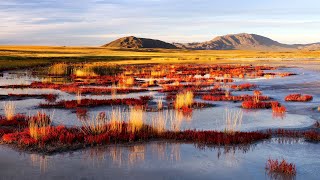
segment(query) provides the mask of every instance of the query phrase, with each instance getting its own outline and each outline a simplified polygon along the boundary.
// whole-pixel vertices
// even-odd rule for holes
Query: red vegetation
[[[285,97],[285,101],[289,101],[300,102],[304,102],[311,101],[313,98],[313,96],[309,95],[293,94],[291,94]]]
[[[51,127],[47,127],[49,133],[37,140],[32,138],[29,133],[29,129],[27,128],[23,131],[3,135],[2,141],[6,143],[11,143],[19,145],[19,147],[31,147],[31,149],[38,149],[49,147],[60,148],[68,146],[71,148],[79,144],[83,147],[90,145],[98,145],[114,143],[154,140],[154,139],[165,140],[172,140],[207,145],[224,145],[243,144],[247,144],[270,137],[270,135],[266,133],[256,132],[242,132],[228,133],[213,131],[201,131],[189,130],[177,132],[169,131],[159,133],[146,124],[140,130],[133,133],[127,130],[129,125],[123,121],[121,131],[109,131],[96,135],[85,134],[80,128],[67,128],[63,126]],[[110,124],[105,126],[110,126]]]
[[[286,111],[286,107],[284,106],[272,106],[272,111],[275,113],[285,113]]]
[[[83,117],[87,115],[88,111],[87,109],[80,108],[76,108],[76,115],[80,117]]]
[[[247,101],[245,101],[242,103],[242,107],[246,109],[268,109],[273,107],[274,105],[275,107],[279,106],[279,102],[275,101],[263,102]]]
[[[320,133],[316,131],[306,131],[308,132],[304,133],[304,136],[307,141],[315,142],[319,142],[320,140]]]
[[[6,117],[2,116],[0,116],[0,126],[10,126],[19,127],[17,126],[24,128],[22,127],[26,127],[28,125],[28,121],[29,117],[21,114],[19,114],[15,115],[12,119],[13,120],[7,120]]]
[[[232,85],[231,87],[232,89],[239,90],[250,90],[257,87],[257,85],[248,83],[245,84],[236,85]]]
[[[152,99],[152,97],[148,96],[142,96],[138,99],[133,98],[117,99],[81,99],[81,100],[80,104],[77,100],[61,101],[57,102],[53,104],[47,103],[49,104],[40,104],[39,106],[43,108],[66,108],[71,109],[79,107],[94,107],[101,106],[120,105],[139,106],[145,106],[148,102],[148,101]]]
[[[294,164],[286,162],[287,161],[283,159],[280,163],[277,159],[275,160],[269,159],[267,162],[266,166],[266,170],[271,174],[276,173],[287,175],[296,175],[296,168]]]
[[[216,101],[254,101],[256,97],[248,95],[232,96],[228,96],[222,95],[218,96],[208,95],[203,95],[202,98],[203,100]],[[267,96],[258,96],[259,100],[264,101],[264,100],[268,100],[271,99]]]

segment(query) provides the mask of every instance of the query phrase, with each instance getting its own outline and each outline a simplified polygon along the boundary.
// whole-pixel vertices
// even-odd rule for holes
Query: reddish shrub
[[[277,159],[275,160],[269,159],[267,162],[266,166],[266,170],[270,173],[278,173],[288,175],[295,175],[296,173],[296,168],[294,164],[286,162],[287,161],[283,159],[280,163]]]
[[[248,83],[245,84],[236,85],[232,85],[231,87],[232,89],[239,90],[250,90],[257,87],[257,85]]]
[[[61,101],[57,102],[53,104],[48,103],[46,104],[40,104],[39,106],[43,108],[50,108],[54,107],[59,108],[64,108],[71,109],[79,107],[95,107],[100,106],[119,105],[139,106],[145,106],[148,102],[152,98],[148,96],[142,96],[138,99],[133,98],[117,99],[82,99],[80,103],[79,104],[77,100]]]
[[[304,136],[307,141],[318,142],[320,141],[320,133],[316,131],[309,131],[305,133]]]
[[[285,101],[291,101],[300,102],[304,102],[311,101],[313,98],[313,96],[309,95],[295,94],[291,94],[285,97]]]
[[[205,95],[203,95],[202,98],[203,100],[218,101],[252,101],[256,98],[253,96],[248,95],[234,96],[227,96],[223,95],[219,96]],[[268,100],[271,99],[267,96],[260,96],[258,97],[260,101]]]
[[[278,106],[279,103],[277,101],[263,102],[259,101],[261,102],[249,101],[245,101],[242,103],[242,107],[246,109],[268,109],[274,106]]]
[[[285,113],[286,111],[286,107],[284,106],[272,106],[272,111],[275,113]]]

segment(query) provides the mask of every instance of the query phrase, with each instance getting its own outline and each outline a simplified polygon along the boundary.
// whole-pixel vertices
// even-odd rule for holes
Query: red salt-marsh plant
[[[106,120],[106,116],[99,116],[99,120],[94,122],[97,122],[93,124],[89,122],[85,123],[83,127],[75,128],[69,128],[62,126],[55,127],[45,123],[41,123],[30,124],[29,128],[19,132],[10,133],[3,136],[2,141],[9,144],[14,144],[23,149],[36,150],[40,152],[46,152],[59,151],[73,149],[76,147],[82,148],[86,146],[99,145],[106,145],[112,143],[124,143],[140,141],[157,140],[170,140],[208,145],[226,145],[247,144],[270,137],[271,134],[259,132],[235,132],[231,134],[217,131],[199,131],[195,130],[177,131],[159,131],[151,126],[139,123],[139,128],[132,129],[132,121],[128,122],[118,122],[117,126],[122,128],[115,128],[114,122],[110,122]],[[103,117],[104,121],[100,121],[101,117]],[[135,122],[135,127],[138,125]]]
[[[101,106],[120,105],[145,106],[148,102],[148,101],[152,99],[152,97],[148,96],[142,96],[138,99],[134,98],[116,99],[81,99],[81,101],[75,100],[70,100],[66,101],[64,100],[51,104],[52,103],[40,104],[39,106],[43,108],[64,108],[71,109],[79,107],[94,107]]]
[[[308,131],[304,133],[304,136],[307,141],[315,142],[319,142],[320,140],[320,133],[316,131]]]
[[[286,111],[286,107],[284,106],[272,106],[272,111],[275,113],[285,113]]]
[[[255,100],[256,97],[254,96],[247,95],[233,96],[229,95],[231,96],[220,95],[218,96],[210,95],[203,95],[202,98],[203,100],[216,101],[251,101]],[[267,96],[260,96],[257,98],[261,101],[269,100],[270,98]]]
[[[262,102],[264,101],[259,102],[251,101],[245,101],[242,103],[242,107],[246,109],[268,109],[273,107],[274,106],[278,106],[279,104],[280,103],[276,101]]]
[[[257,87],[257,85],[248,83],[245,84],[236,85],[232,85],[231,87],[232,89],[239,90],[239,91],[246,90],[250,90]]]
[[[296,167],[293,163],[289,163],[285,160],[283,159],[281,162],[277,160],[270,159],[267,161],[266,168],[267,172],[268,170],[268,174],[272,176],[283,175],[295,176],[296,174]]]
[[[285,97],[285,101],[289,101],[300,102],[304,102],[311,101],[313,98],[313,96],[309,95],[295,94],[291,94]]]

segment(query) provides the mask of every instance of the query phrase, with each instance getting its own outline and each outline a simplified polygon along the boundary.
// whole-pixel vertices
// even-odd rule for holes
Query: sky
[[[152,38],[170,42],[199,42],[212,40],[215,36],[238,33],[252,33],[262,35],[284,43],[307,43],[320,42],[320,0],[314,0],[0,0],[0,44],[57,45],[63,45],[96,46],[104,44],[120,37],[132,35],[139,37]]]

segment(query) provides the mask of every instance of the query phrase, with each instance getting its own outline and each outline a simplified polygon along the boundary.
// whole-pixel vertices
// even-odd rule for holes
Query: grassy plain
[[[115,49],[96,47],[89,47],[35,46],[0,46],[0,71],[10,69],[15,69],[47,65],[57,62],[94,62],[98,61],[109,62],[120,64],[131,64],[154,63],[215,63],[260,64],[289,65],[298,65],[319,69],[320,57],[320,51],[302,51],[298,50],[292,51],[260,51],[238,50],[177,50],[155,49],[141,49],[133,50]]]

